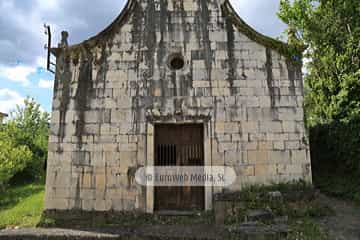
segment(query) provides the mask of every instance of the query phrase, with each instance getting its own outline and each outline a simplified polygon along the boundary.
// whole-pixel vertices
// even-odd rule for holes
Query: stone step
[[[112,240],[119,239],[121,235],[103,233],[88,231],[84,231],[64,229],[48,229],[40,228],[42,229],[29,228],[24,229],[9,229],[0,231],[0,240],[44,240],[42,239],[51,240],[68,240],[73,239],[80,240],[84,239],[91,240],[99,240],[97,239]]]
[[[246,213],[245,218],[245,222],[253,222],[257,221],[262,222],[269,222],[274,220],[275,219],[275,215],[274,214],[271,210],[265,209],[257,209],[255,210],[250,210]]]
[[[288,225],[284,224],[270,225],[261,225],[255,222],[251,223],[251,222],[234,227],[230,227],[229,230],[232,236],[236,236],[236,239],[249,240],[277,240],[286,239],[287,236],[290,230]]]
[[[44,240],[44,239],[49,240],[96,240],[100,239],[111,240],[178,240],[207,240],[228,239],[229,233],[224,229],[217,229],[216,227],[202,226],[176,226],[156,225],[150,226],[140,226],[137,228],[127,229],[123,229],[115,227],[110,229],[77,230],[61,229],[57,228],[51,229],[38,228],[10,230],[4,230],[0,231],[0,240]]]
[[[156,225],[140,226],[136,228],[127,228],[116,227],[109,229],[76,230],[55,228],[50,229],[42,228],[34,228],[10,230],[10,229],[0,231],[0,240],[44,240],[42,239],[51,240],[96,240],[100,239],[111,240],[123,239],[130,240],[181,240],[210,240],[225,239],[254,240],[260,239],[262,240],[285,239],[289,228],[285,225],[275,225],[267,226],[256,223],[249,223],[234,227],[222,227],[214,225],[188,225],[184,226],[176,225]]]

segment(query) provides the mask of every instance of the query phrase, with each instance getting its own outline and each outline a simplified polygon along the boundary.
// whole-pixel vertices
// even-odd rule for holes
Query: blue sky
[[[124,5],[124,0],[91,0],[89,5],[89,0],[0,0],[0,112],[10,113],[17,105],[21,105],[26,95],[35,98],[41,105],[44,110],[50,112],[53,90],[53,81],[54,75],[44,69],[46,63],[44,46],[47,41],[42,24],[47,23],[52,27],[53,35],[52,42],[57,44],[60,39],[60,31],[67,30],[70,34],[70,44],[78,43],[94,35],[99,32],[112,22],[120,12]],[[242,18],[259,32],[274,37],[280,37],[286,26],[275,16],[279,6],[279,0],[231,0],[232,3]]]

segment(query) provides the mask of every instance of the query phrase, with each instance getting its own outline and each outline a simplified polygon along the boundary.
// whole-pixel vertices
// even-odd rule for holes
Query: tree
[[[16,178],[20,178],[24,180],[33,180],[41,178],[45,175],[44,167],[47,156],[49,114],[41,111],[40,106],[34,99],[28,98],[24,102],[24,107],[17,106],[16,110],[12,113],[9,121],[1,127],[1,133],[4,137],[5,141],[4,146],[18,148],[23,150],[26,149],[30,151],[31,160],[20,162],[25,163],[24,167],[15,168]],[[8,156],[5,149],[0,149],[0,151],[4,156]],[[11,162],[15,162],[18,160],[11,160]],[[30,156],[27,153],[26,156]]]
[[[27,146],[18,146],[4,131],[0,131],[0,191],[4,189],[5,186],[12,177],[17,173],[23,170],[27,166],[29,162],[31,162],[32,157],[32,153]]]
[[[346,121],[354,118],[360,115],[360,19],[359,15],[360,11],[360,0],[281,0],[280,5],[279,16],[283,21],[289,25],[289,29],[295,30],[297,36],[302,43],[308,47],[305,55],[310,61],[307,65],[307,73],[305,77],[305,81],[308,93],[305,100],[308,124],[311,126],[320,123],[328,123],[332,121]]]
[[[310,131],[310,137],[313,179],[316,186],[320,188],[323,192],[360,201],[360,82],[360,0],[280,0],[280,10],[278,14],[281,19],[289,25],[289,29],[295,31],[298,40],[307,47],[305,55],[309,61],[305,78],[306,93],[305,100],[305,107],[307,123]]]

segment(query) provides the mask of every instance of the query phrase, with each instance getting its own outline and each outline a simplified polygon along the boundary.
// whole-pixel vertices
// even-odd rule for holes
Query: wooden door
[[[203,125],[182,125],[169,124],[165,125],[155,125],[155,166],[204,166]],[[204,187],[199,187],[185,186],[183,187],[155,187],[155,210],[177,210],[181,211],[202,210],[204,209]]]

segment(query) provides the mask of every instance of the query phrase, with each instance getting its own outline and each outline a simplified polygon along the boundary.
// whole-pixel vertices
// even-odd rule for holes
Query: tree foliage
[[[360,201],[360,98],[360,0],[281,0],[279,16],[296,33],[298,40],[309,47],[305,53],[308,60],[305,82],[307,93],[305,97],[305,106],[307,123],[310,128],[310,135],[312,166],[314,184],[323,191],[334,195]]]
[[[19,146],[7,135],[3,133],[5,132],[0,132],[0,190],[5,187],[6,183],[18,172],[22,171],[32,159],[32,153],[28,147],[23,145]]]
[[[290,29],[295,30],[297,36],[302,43],[308,47],[305,56],[309,59],[305,81],[308,92],[306,98],[306,103],[307,119],[310,126],[320,123],[327,123],[334,120],[339,121],[348,120],[360,114],[360,0],[281,0],[279,16],[284,22],[288,24]]]
[[[11,178],[15,175],[20,178],[25,178],[22,180],[30,181],[44,176],[44,166],[47,156],[48,134],[48,130],[49,114],[40,110],[40,105],[35,102],[34,99],[28,98],[24,100],[24,107],[17,106],[16,110],[11,115],[10,120],[0,127],[0,146],[1,144],[0,151],[0,171],[6,175],[0,182],[6,183]]]

